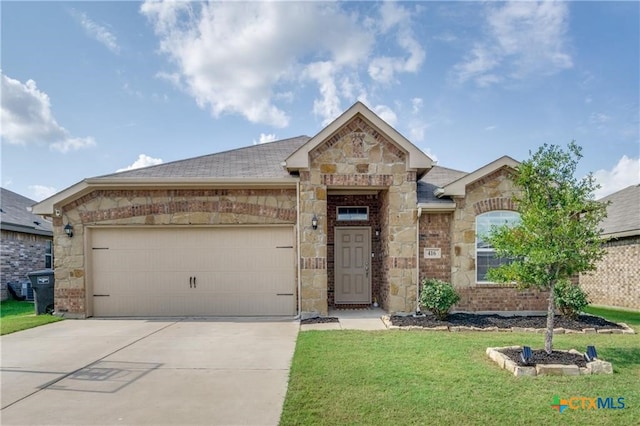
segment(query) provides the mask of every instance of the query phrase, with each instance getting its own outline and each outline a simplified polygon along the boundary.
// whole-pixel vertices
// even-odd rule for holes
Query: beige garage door
[[[231,227],[227,228],[127,228],[93,229],[90,234],[93,315],[102,317],[119,316],[249,316],[294,315],[295,301],[293,230],[289,227]]]

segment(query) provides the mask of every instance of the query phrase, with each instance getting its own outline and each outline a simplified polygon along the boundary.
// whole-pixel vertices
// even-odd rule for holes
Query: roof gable
[[[490,174],[495,172],[503,168],[509,168],[515,170],[520,163],[509,156],[504,156],[480,168],[475,171],[465,175],[456,180],[441,187],[436,190],[436,196],[440,197],[445,196],[465,196],[467,186]]]
[[[292,153],[285,161],[287,169],[292,170],[308,169],[310,161],[309,154],[329,139],[357,117],[362,118],[376,130],[385,135],[387,139],[403,152],[407,157],[407,167],[422,173],[432,167],[433,163],[432,159],[425,154],[386,122],[360,102],[356,103],[302,146]]]

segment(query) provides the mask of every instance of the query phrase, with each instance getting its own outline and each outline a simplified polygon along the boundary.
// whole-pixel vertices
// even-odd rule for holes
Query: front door
[[[335,289],[334,298],[335,304],[371,304],[371,231],[369,227],[335,227]]]

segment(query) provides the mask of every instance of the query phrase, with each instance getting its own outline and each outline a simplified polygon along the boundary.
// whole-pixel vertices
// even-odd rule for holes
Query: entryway
[[[371,290],[371,227],[335,227],[335,289],[334,300],[336,305],[347,304],[368,304],[372,303]]]

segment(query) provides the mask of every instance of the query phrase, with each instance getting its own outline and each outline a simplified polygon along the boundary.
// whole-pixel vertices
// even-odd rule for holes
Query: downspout
[[[300,262],[301,248],[301,235],[300,206],[300,183],[298,180],[296,183],[297,223],[297,261],[296,259],[297,267],[297,308],[298,306],[297,315],[297,319],[301,318],[302,313],[301,310],[301,266]]]
[[[417,211],[416,230],[416,315],[420,314],[420,272],[419,268],[420,254],[419,235],[420,219],[422,212],[422,208],[418,207]]]

